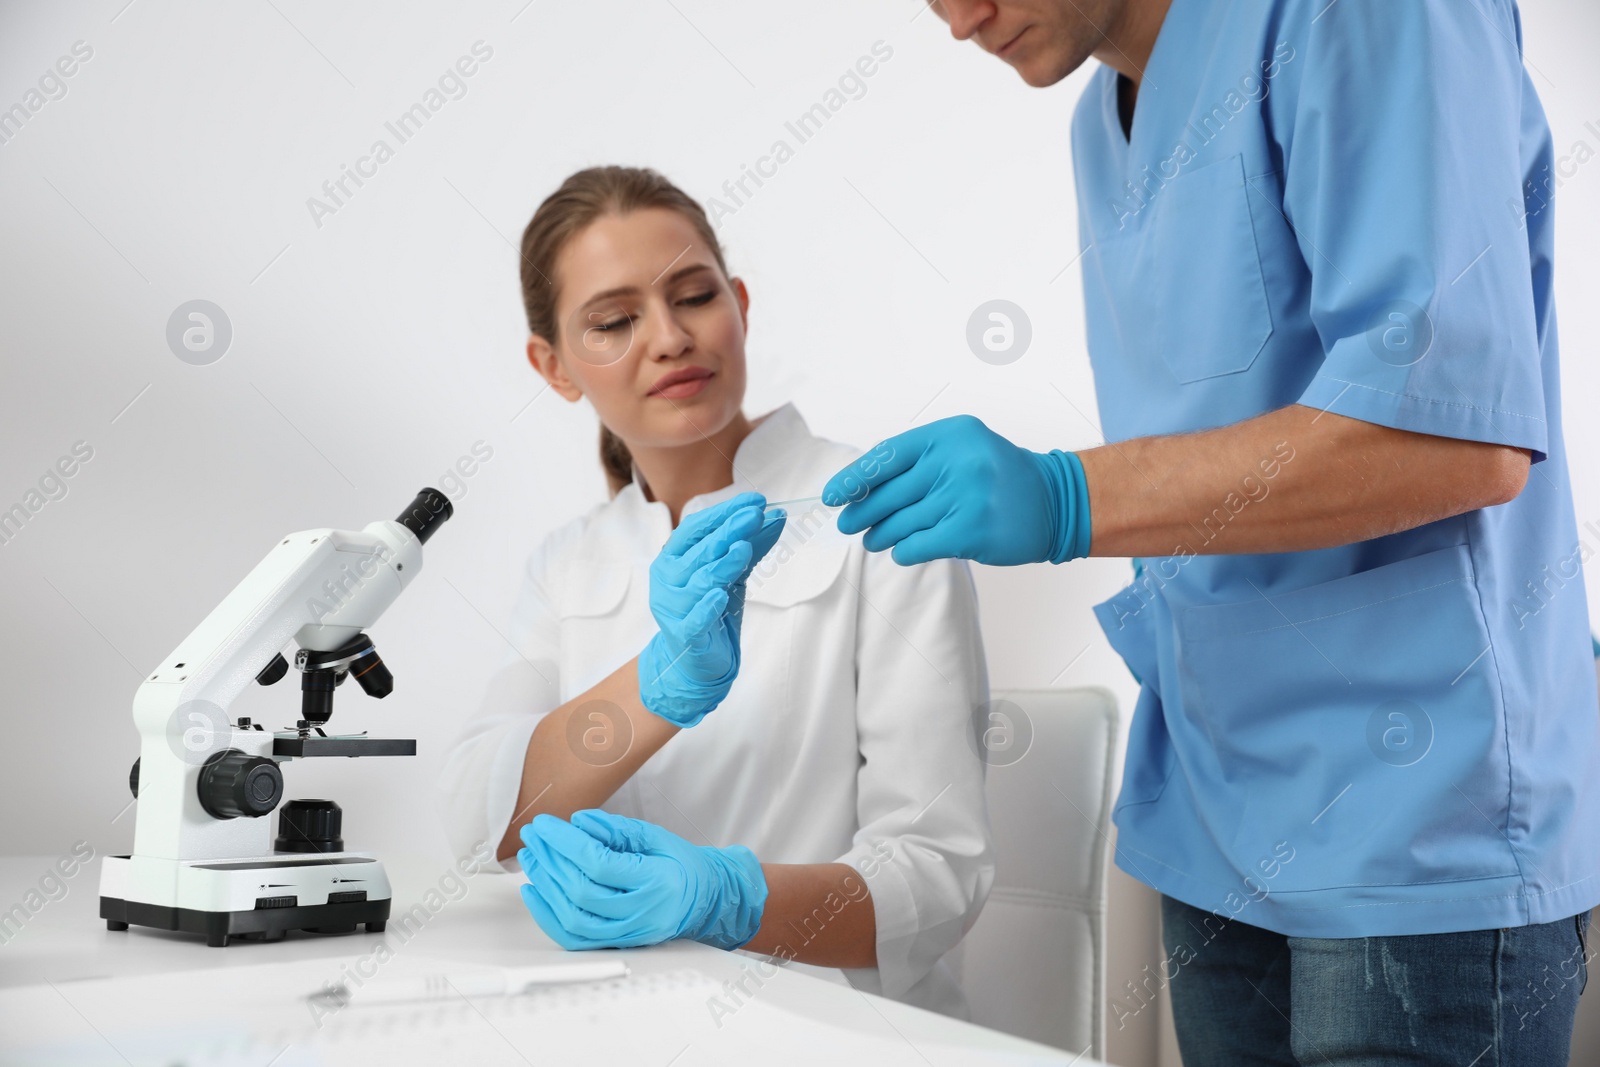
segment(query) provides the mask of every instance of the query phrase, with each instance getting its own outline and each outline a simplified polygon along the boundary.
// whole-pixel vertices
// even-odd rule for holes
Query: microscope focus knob
[[[291,799],[280,810],[279,833],[274,843],[275,852],[308,853],[344,852],[342,835],[342,809],[335,801],[321,799]]]
[[[236,749],[227,749],[211,757],[201,769],[198,780],[199,800],[207,813],[218,819],[229,819],[239,817],[257,817],[271,813],[282,798],[283,780],[276,762],[266,757],[249,755]]]

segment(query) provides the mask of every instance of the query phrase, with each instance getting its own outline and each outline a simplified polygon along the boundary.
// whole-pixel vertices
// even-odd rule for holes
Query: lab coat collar
[[[636,571],[643,582],[650,563],[672,533],[670,515],[665,504],[645,498],[643,477],[636,475],[603,510],[608,520],[590,527],[584,550],[584,579],[563,601],[563,612],[572,615],[602,615],[614,609],[623,598]],[[734,481],[728,486],[689,499],[683,511],[687,515],[749,490],[762,491],[771,501],[816,496],[826,478],[849,458],[850,451],[815,438],[796,408],[788,403],[758,419],[734,455]],[[749,579],[748,601],[787,607],[826,592],[843,570],[850,545],[842,539],[813,539],[797,528],[787,532]]]
[[[748,489],[765,492],[780,490],[786,495],[792,486],[785,476],[791,473],[795,460],[801,452],[800,445],[811,438],[809,428],[793,403],[788,403],[762,417],[736,451],[734,459],[734,487],[741,491]]]
[[[739,445],[733,458],[734,477],[731,485],[690,498],[683,507],[685,516],[747,491],[758,491],[773,500],[816,495],[820,490],[820,483],[814,486],[805,481],[806,469],[804,443],[812,438],[809,427],[793,403],[788,403],[756,419],[751,431]],[[670,516],[665,505],[645,497],[643,476],[635,466],[633,481],[618,493],[614,504],[631,518],[651,527],[660,526],[660,543],[671,533]]]

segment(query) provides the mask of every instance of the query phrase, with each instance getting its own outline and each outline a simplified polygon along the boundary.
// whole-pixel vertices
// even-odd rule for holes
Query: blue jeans
[[[1350,1067],[1408,1064],[1460,1067],[1566,1067],[1578,998],[1587,977],[1587,913],[1542,925],[1441,934],[1338,939],[1289,937],[1218,916],[1163,896],[1164,973],[1168,978],[1176,1030],[1184,1067],[1251,1067],[1255,1065]]]

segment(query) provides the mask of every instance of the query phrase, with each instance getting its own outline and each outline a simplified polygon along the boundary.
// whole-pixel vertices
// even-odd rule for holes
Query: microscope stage
[[[274,737],[272,753],[274,757],[344,756],[349,757],[372,756],[411,756],[416,754],[416,743],[414,739],[369,738],[364,736],[332,736],[312,735],[308,736],[278,735]]]

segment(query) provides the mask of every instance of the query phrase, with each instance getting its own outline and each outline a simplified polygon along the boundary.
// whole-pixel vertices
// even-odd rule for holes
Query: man
[[[903,563],[951,556],[1004,565],[1096,555],[1133,556],[1143,565],[1134,584],[1095,610],[1110,640],[1142,683],[1117,810],[1117,865],[1163,893],[1164,966],[1185,1064],[1566,1064],[1577,997],[1586,975],[1586,912],[1600,900],[1600,749],[1579,542],[1562,438],[1552,277],[1551,136],[1521,60],[1519,11],[1510,0],[940,0],[953,35],[998,55],[1034,87],[1055,84],[1092,56],[1102,61],[1071,124],[1090,352],[1106,445],[1079,453],[1028,453],[964,416],[892,437],[828,483],[826,503],[850,501],[838,524]]]

